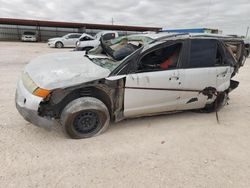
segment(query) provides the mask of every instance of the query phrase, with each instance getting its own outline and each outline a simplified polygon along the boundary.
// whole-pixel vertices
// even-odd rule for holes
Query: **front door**
[[[180,89],[180,84],[182,80],[179,76],[179,70],[166,70],[164,71],[149,72],[143,73],[131,74],[126,76],[125,92],[124,99],[124,117],[130,117],[156,113],[168,111],[173,111],[177,108],[180,97],[180,91],[177,90]]]
[[[126,76],[125,92],[124,97],[124,116],[127,117],[139,116],[152,114],[165,112],[168,111],[175,111],[179,104],[181,84],[182,84],[183,80],[180,74],[178,67],[180,60],[182,46],[182,42],[168,45],[161,45],[150,51],[142,56],[139,61],[139,65],[137,73],[130,74]]]

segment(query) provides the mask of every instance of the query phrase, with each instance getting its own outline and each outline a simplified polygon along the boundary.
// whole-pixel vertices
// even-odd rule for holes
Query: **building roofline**
[[[49,27],[55,27],[74,28],[79,28],[94,29],[111,30],[115,30],[134,31],[142,31],[140,32],[147,31],[160,31],[163,29],[159,27],[150,27],[134,26],[118,25],[98,24],[85,23],[69,22],[52,21],[36,20],[21,19],[7,18],[0,18],[0,24],[13,25],[23,25],[30,26]]]

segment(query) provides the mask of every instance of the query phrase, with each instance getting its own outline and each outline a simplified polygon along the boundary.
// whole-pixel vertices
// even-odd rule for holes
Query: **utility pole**
[[[112,22],[112,26],[114,24],[114,20],[112,16],[111,24]]]
[[[247,27],[246,38],[248,37],[249,27],[250,26]]]

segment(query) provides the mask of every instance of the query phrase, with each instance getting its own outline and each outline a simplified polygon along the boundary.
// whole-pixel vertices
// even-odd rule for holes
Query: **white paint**
[[[164,111],[171,111],[175,110],[179,103],[180,91],[159,90],[150,89],[150,88],[175,89],[180,89],[180,84],[179,84],[182,80],[179,76],[178,70],[165,70],[167,71],[162,71],[142,73],[127,75],[126,80],[126,87],[139,87],[146,88],[151,90],[139,89],[131,89],[127,88],[125,89],[124,106],[124,116],[127,117],[136,116],[146,114],[156,113]]]
[[[95,64],[86,57],[85,57],[83,52],[65,52],[61,53],[57,53],[44,55],[32,60],[26,67],[25,70],[29,75],[34,82],[40,87],[46,89],[50,89],[63,88],[83,83],[107,77],[110,73],[110,71]]]
[[[42,98],[40,97],[38,97],[30,93],[24,86],[21,80],[19,80],[17,85],[16,96],[16,102],[20,107],[28,109],[37,111],[39,105],[42,100]]]
[[[57,42],[61,42],[63,45],[63,47],[75,47],[76,43],[78,40],[78,38],[82,35],[78,33],[70,33],[62,37],[53,38],[49,39],[48,44],[51,47],[55,47],[55,45]],[[74,36],[77,35],[79,36],[76,38],[71,38]]]
[[[118,37],[118,33],[115,31],[102,31],[98,33],[97,33],[95,37],[93,38],[94,37],[90,37],[94,39],[93,40],[81,41],[80,40],[86,36],[84,35],[82,35],[77,42],[77,43],[76,47],[79,48],[91,47],[93,48],[97,47],[100,43],[100,38],[104,35],[109,33],[113,33],[115,36],[115,38]]]

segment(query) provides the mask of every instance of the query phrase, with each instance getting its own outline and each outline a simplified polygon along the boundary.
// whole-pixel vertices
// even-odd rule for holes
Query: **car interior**
[[[142,72],[157,71],[173,69],[177,67],[177,65],[179,58],[180,53],[182,45],[181,43],[178,43],[173,45],[158,49],[151,52],[145,55],[141,60],[139,64],[138,72]]]

